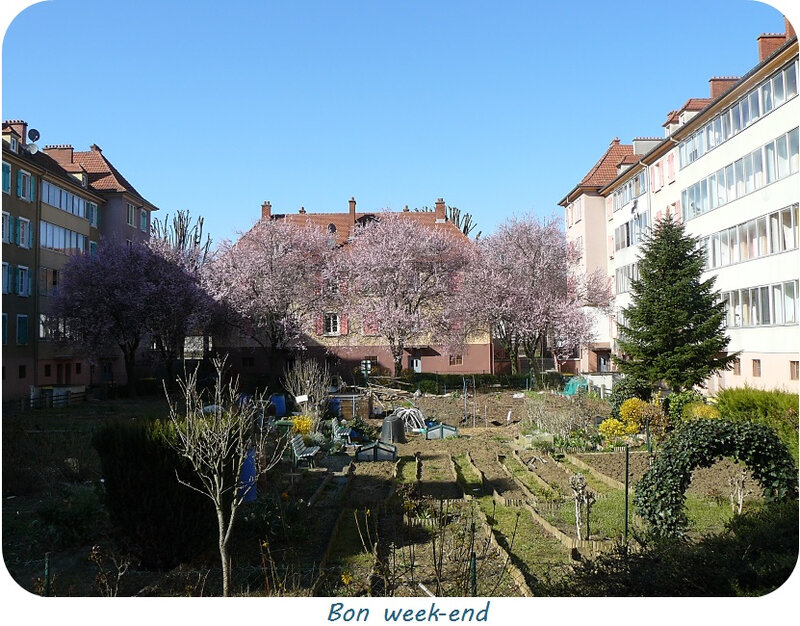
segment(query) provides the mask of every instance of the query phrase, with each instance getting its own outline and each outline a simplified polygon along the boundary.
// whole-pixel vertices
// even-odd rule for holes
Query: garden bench
[[[294,464],[295,468],[300,462],[304,461],[308,463],[310,468],[314,466],[314,458],[321,448],[318,446],[309,447],[305,445],[302,435],[297,434],[291,438],[291,445]]]
[[[345,446],[351,446],[356,445],[350,440],[351,429],[347,426],[346,426],[344,421],[340,424],[336,418],[332,418],[332,438],[334,444],[341,444]]]

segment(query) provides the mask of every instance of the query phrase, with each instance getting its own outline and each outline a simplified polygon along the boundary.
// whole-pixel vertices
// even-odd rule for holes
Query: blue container
[[[243,502],[251,502],[257,499],[256,471],[255,454],[255,450],[249,450],[244,460],[240,480],[241,485],[240,490],[240,494]]]
[[[340,417],[341,415],[341,398],[329,398],[329,406],[331,411],[335,416]]]
[[[274,407],[276,412],[275,417],[280,418],[287,416],[286,405],[286,400],[284,395],[280,394],[272,394],[270,399]]]

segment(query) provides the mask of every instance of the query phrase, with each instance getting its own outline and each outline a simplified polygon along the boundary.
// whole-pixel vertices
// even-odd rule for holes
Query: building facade
[[[126,382],[123,363],[119,354],[89,355],[74,347],[66,347],[53,342],[46,323],[51,299],[58,293],[61,270],[72,255],[93,253],[103,238],[143,242],[149,235],[150,213],[157,208],[145,201],[94,145],[88,152],[75,152],[70,145],[48,146],[41,150],[27,141],[28,125],[22,119],[3,122],[3,402],[70,390],[82,390],[88,385],[104,381]],[[129,206],[134,209],[133,219],[128,219]]]
[[[798,46],[795,32],[787,21],[785,34],[764,34],[758,38],[759,63],[743,77],[715,77],[710,80],[710,98],[691,98],[680,109],[670,111],[663,126],[665,138],[633,150],[633,155],[620,160],[618,174],[595,192],[605,199],[604,245],[597,234],[586,243],[606,252],[608,272],[615,288],[614,311],[608,320],[613,351],[619,322],[630,302],[630,281],[638,277],[637,265],[642,237],[660,218],[671,213],[684,222],[688,234],[698,238],[706,254],[706,278],[713,277],[727,308],[729,352],[742,352],[733,369],[719,373],[707,381],[708,392],[746,384],[754,387],[798,390],[798,353],[800,346],[798,303],[798,270],[800,263],[798,224],[800,181],[798,174],[798,124],[800,117],[798,94]],[[568,238],[572,229],[569,212],[574,209],[577,188],[560,203],[566,210]],[[581,363],[583,372],[597,372],[589,358]]]
[[[333,369],[345,377],[350,377],[367,363],[374,374],[379,371],[394,372],[394,360],[387,341],[367,322],[349,317],[338,311],[332,310],[317,318],[313,330],[304,338],[309,353],[326,359]],[[459,354],[451,354],[433,338],[428,342],[406,347],[403,357],[403,368],[417,372],[433,372],[459,374],[492,372],[492,351],[488,333],[479,333],[469,338]],[[302,226],[309,223],[333,235],[336,246],[344,246],[351,239],[356,227],[377,217],[375,212],[360,212],[356,210],[356,199],[350,198],[347,212],[332,212],[320,213],[308,212],[303,208],[293,214],[275,213],[269,201],[262,204],[261,220],[286,220]],[[429,228],[443,229],[463,238],[465,245],[473,245],[447,217],[445,201],[439,197],[433,211],[409,211],[407,207],[400,213],[406,218],[417,221]],[[235,365],[243,374],[254,373],[266,367],[261,352],[254,348],[248,350],[241,345],[241,340],[233,337],[220,337],[215,340],[215,346],[226,345],[234,355]]]

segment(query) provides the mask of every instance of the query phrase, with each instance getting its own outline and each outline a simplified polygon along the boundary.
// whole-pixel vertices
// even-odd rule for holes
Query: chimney
[[[435,203],[435,212],[436,222],[442,222],[446,221],[446,207],[443,198],[438,198]]]
[[[73,163],[73,156],[74,150],[73,146],[66,144],[68,145],[49,145],[44,147],[44,152],[60,164],[69,164]]]
[[[710,89],[710,97],[712,100],[717,98],[739,81],[739,77],[713,77],[709,79]]]
[[[409,212],[409,208],[408,205],[405,205],[403,209],[403,212]]]
[[[11,120],[6,123],[21,137],[20,142],[23,145],[25,145],[27,140],[27,129],[28,125],[26,121],[20,120]]]
[[[757,38],[759,54],[759,62],[762,62],[772,54],[786,42],[786,35],[784,34],[764,33]]]
[[[262,203],[262,220],[266,220],[271,219],[271,205],[269,201],[265,201],[267,202]]]
[[[92,144],[90,147],[90,150],[94,152],[96,152],[102,154],[102,151],[100,147],[96,144]]]
[[[785,23],[785,38],[787,41],[795,37],[796,35],[795,29],[789,21],[788,18],[784,17]]]
[[[299,214],[305,214],[306,212],[305,208],[301,206],[301,208],[299,210]]]
[[[356,218],[356,202],[353,196],[349,201],[349,210],[350,220],[352,224],[355,224]]]

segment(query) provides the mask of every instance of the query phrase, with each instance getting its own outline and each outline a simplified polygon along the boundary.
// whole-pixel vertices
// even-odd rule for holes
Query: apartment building
[[[382,368],[391,372],[394,368],[394,361],[388,344],[370,324],[350,318],[332,309],[318,319],[313,330],[306,338],[309,353],[328,360],[330,364],[344,374],[350,374],[364,362],[369,362],[372,369]],[[491,343],[488,332],[470,337],[460,354],[450,354],[431,337],[431,342],[407,347],[403,359],[403,367],[417,372],[460,373],[488,373],[492,371]],[[336,246],[344,246],[352,238],[355,228],[378,217],[378,213],[356,211],[356,199],[350,198],[347,212],[307,212],[302,206],[297,213],[275,213],[269,201],[262,204],[261,220],[287,220],[302,226],[309,223],[333,235]],[[463,238],[465,245],[472,245],[459,229],[447,218],[445,200],[438,198],[433,211],[416,212],[405,209],[399,213],[406,219],[414,220],[429,228],[443,229]],[[262,364],[257,350],[241,353],[241,371],[245,373],[258,371]],[[231,338],[220,338],[230,344]]]
[[[707,257],[705,278],[713,276],[728,310],[729,351],[742,351],[733,370],[722,372],[707,381],[708,391],[747,384],[756,387],[798,390],[798,355],[800,340],[798,321],[798,269],[800,265],[798,222],[800,182],[798,175],[798,48],[796,34],[787,20],[785,34],[762,34],[758,39],[759,63],[743,77],[717,77],[710,79],[710,98],[691,98],[679,109],[670,111],[663,125],[665,138],[635,151],[628,164],[621,162],[617,176],[597,191],[606,202],[605,245],[596,234],[590,244],[604,250],[615,289],[615,313],[608,319],[613,350],[617,324],[630,300],[630,280],[638,277],[637,264],[642,236],[658,220],[670,212],[685,222],[687,232],[699,239]],[[569,195],[562,204],[567,212],[567,233],[570,238],[569,211],[573,200]],[[586,373],[599,370],[587,361],[581,366]]]
[[[76,391],[106,379],[125,383],[124,367],[119,354],[89,355],[77,348],[58,345],[52,341],[46,323],[50,301],[58,292],[61,270],[71,256],[92,253],[103,237],[140,241],[149,236],[150,212],[157,209],[142,198],[95,146],[87,152],[75,152],[70,145],[46,146],[43,151],[28,142],[28,125],[23,119],[3,122],[3,402],[72,389]],[[134,219],[128,219],[129,206],[135,210]]]

